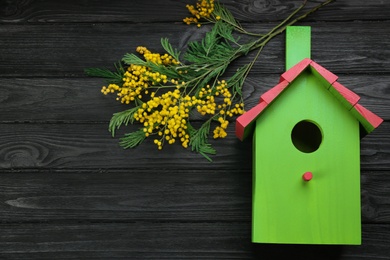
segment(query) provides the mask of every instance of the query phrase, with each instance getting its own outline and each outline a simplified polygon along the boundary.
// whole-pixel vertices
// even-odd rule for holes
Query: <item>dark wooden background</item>
[[[251,141],[240,142],[234,135],[234,123],[229,126],[227,139],[212,142],[218,151],[212,163],[178,145],[167,146],[160,153],[150,141],[133,150],[123,150],[107,130],[111,115],[127,108],[99,92],[103,80],[84,76],[83,69],[91,67],[109,67],[127,52],[134,52],[137,46],[142,45],[161,53],[160,38],[167,36],[175,47],[183,49],[189,41],[199,39],[207,29],[184,25],[181,20],[188,15],[185,5],[195,1],[109,0],[59,1],[31,0],[0,0],[0,259],[239,259],[273,259],[280,257],[303,259],[390,259],[390,1],[338,0],[297,24],[312,26],[312,58],[338,76],[340,82],[361,96],[361,104],[386,120],[381,126],[361,141],[361,187],[363,244],[359,246],[260,245],[251,243]],[[302,1],[248,0],[224,1],[223,2],[249,31],[265,32],[286,17]],[[263,92],[275,85],[284,69],[284,35],[280,35],[267,46],[245,84],[246,109],[252,107]],[[120,130],[119,136],[138,127],[130,126]],[[238,67],[249,59],[242,59],[233,66]]]

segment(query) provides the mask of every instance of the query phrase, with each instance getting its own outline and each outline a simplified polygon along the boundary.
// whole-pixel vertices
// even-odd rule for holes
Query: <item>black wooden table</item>
[[[338,0],[297,24],[312,26],[312,58],[338,76],[340,82],[361,96],[361,104],[386,120],[381,126],[361,141],[362,246],[257,245],[251,243],[251,140],[240,142],[234,135],[234,124],[229,125],[227,139],[211,142],[217,150],[212,163],[178,145],[166,146],[161,152],[149,141],[135,149],[123,150],[107,130],[111,115],[127,107],[100,93],[101,79],[88,77],[83,73],[86,67],[109,67],[127,52],[133,53],[139,44],[161,53],[160,38],[168,36],[173,46],[183,49],[188,42],[199,39],[209,28],[183,25],[182,19],[188,15],[185,5],[192,1],[104,1],[0,1],[0,259],[7,259],[221,259],[274,259],[278,257],[305,259],[390,259],[390,1]],[[268,43],[245,83],[244,94],[247,109],[252,107],[263,92],[275,85],[284,69],[284,33]],[[241,1],[222,1],[249,31],[266,32],[299,6],[300,1]],[[139,127],[135,125],[119,129],[119,135]],[[243,59],[233,65],[238,67],[248,60]]]

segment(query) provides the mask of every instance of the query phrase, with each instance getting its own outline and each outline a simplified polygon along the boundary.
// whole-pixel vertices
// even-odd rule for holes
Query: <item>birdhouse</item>
[[[281,75],[279,83],[261,96],[258,104],[236,119],[236,135],[240,140],[253,135],[253,187],[252,242],[261,243],[314,244],[344,244],[357,245],[361,244],[360,172],[360,139],[380,125],[383,120],[358,103],[360,97],[337,81],[338,77],[314,61],[310,57],[310,26],[289,26],[286,32],[286,71]]]

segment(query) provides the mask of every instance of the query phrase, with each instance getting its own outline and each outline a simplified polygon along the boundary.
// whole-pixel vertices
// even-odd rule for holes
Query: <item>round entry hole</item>
[[[321,131],[317,125],[310,121],[304,120],[297,123],[294,127],[291,134],[291,138],[293,143],[296,148],[302,152],[307,153],[311,153],[317,150],[321,144],[322,140],[322,135]]]

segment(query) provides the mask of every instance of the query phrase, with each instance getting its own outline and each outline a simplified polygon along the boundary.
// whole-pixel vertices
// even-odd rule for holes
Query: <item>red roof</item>
[[[364,131],[363,135],[370,133],[382,123],[384,120],[359,104],[358,103],[360,97],[355,93],[337,82],[338,77],[315,62],[308,58],[307,57],[281,75],[279,83],[271,89],[261,95],[259,103],[254,107],[237,118],[236,123],[236,135],[241,141],[250,133],[255,120],[266,108],[270,103],[282,93],[284,89],[288,87],[292,81],[306,69],[310,68],[313,73],[319,76],[319,79],[325,80],[329,85],[328,89],[351,113],[360,123]]]

